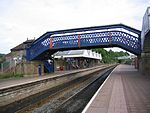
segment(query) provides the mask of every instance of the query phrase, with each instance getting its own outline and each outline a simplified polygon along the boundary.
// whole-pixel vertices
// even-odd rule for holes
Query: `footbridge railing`
[[[141,41],[140,36],[141,32],[140,31],[125,25],[121,24],[118,24],[114,25],[101,26],[93,27],[81,28],[73,29],[63,30],[48,32],[43,35],[35,41],[33,43],[30,48],[27,49],[27,59],[30,60],[39,59],[46,55],[50,55],[55,51],[66,49],[74,49],[83,48],[102,47],[120,47],[137,55],[139,55],[141,51]]]

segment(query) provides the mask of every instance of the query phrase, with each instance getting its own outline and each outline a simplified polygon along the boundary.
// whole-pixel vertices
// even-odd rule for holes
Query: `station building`
[[[94,66],[100,64],[100,63],[102,59],[102,58],[101,54],[91,51],[93,50],[88,50],[84,49],[82,50],[77,50],[61,51],[57,52],[54,54],[53,55],[54,60],[55,58],[54,62],[55,70],[65,70],[80,69]]]
[[[41,61],[27,61],[26,58],[26,48],[35,40],[26,40],[26,41],[22,43],[11,49],[11,51],[9,54],[5,55],[5,62],[3,62],[1,71],[5,73],[15,73],[27,75],[38,75],[38,68],[39,64],[41,67],[41,71],[42,75],[45,73],[50,72],[46,70],[47,66],[47,65],[51,65],[54,70],[54,71],[71,70],[76,69],[80,69],[95,66],[93,65],[98,65],[101,61],[102,59],[101,54],[94,52],[91,51],[93,50],[87,50],[85,49],[81,50],[77,50],[61,51],[57,52],[52,55],[52,59],[45,62]]]
[[[5,62],[4,62],[0,65],[3,65],[0,67],[4,68],[0,70],[3,71],[5,73],[12,73],[27,74],[32,74],[37,73],[37,69],[36,68],[38,64],[36,65],[35,63],[31,62],[27,62],[25,56],[26,58],[26,48],[35,40],[28,40],[27,38],[27,40],[20,44],[12,48],[10,53],[9,53],[5,55]]]

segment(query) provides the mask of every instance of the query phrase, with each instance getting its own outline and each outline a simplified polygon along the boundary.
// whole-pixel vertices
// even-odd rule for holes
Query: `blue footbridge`
[[[26,53],[26,59],[30,61],[33,60],[45,60],[50,59],[52,54],[58,51],[68,50],[81,49],[85,48],[88,49],[94,48],[119,47],[132,53],[136,55],[140,55],[141,53],[141,31],[123,24],[115,24],[113,25],[98,26],[90,27],[78,28],[72,29],[60,30],[47,32],[41,36],[30,45],[31,46],[27,48]]]

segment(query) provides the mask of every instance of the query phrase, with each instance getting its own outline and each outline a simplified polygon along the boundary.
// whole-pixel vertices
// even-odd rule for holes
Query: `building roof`
[[[53,55],[54,58],[69,58],[82,57],[96,59],[101,60],[102,59],[101,54],[94,52],[93,52],[90,50],[82,49],[84,50],[76,50],[62,51],[57,52],[54,54]]]
[[[24,42],[11,49],[11,51],[15,51],[24,50],[34,41],[34,39],[32,40],[27,40]]]
[[[131,59],[137,57],[135,55],[131,55],[129,56],[125,56],[117,57],[118,60],[129,59]]]

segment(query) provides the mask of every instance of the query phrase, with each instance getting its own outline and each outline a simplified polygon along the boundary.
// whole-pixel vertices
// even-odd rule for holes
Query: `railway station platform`
[[[39,81],[47,79],[56,77],[57,76],[61,76],[71,73],[76,73],[74,72],[85,70],[83,69],[77,69],[79,70],[65,71],[56,71],[55,73],[45,74],[47,75],[35,76],[30,77],[16,78],[4,79],[0,80],[0,90],[3,89],[12,87],[20,85],[22,85],[30,83]]]
[[[39,76],[35,75],[37,76],[25,77],[19,78],[15,78],[1,79],[0,82],[0,89],[3,89],[16,86],[26,84],[33,82],[34,82],[46,79],[55,77],[56,76],[60,76],[66,74],[70,73],[68,72],[70,71],[57,71],[57,72],[44,75]],[[74,69],[73,73],[75,71]]]
[[[103,65],[99,65],[101,66],[97,66],[83,69],[70,70],[66,71],[57,71],[53,73],[43,75],[39,76],[35,75],[37,76],[26,77],[18,78],[2,79],[0,81],[0,90],[13,87],[17,86],[31,83],[39,81],[48,79],[52,78],[66,75],[76,73],[85,71],[90,70],[96,69],[97,68],[105,66]]]
[[[118,65],[111,74],[105,81],[95,94],[82,112],[83,113],[150,113],[150,75],[141,75],[133,66],[127,65]]]

